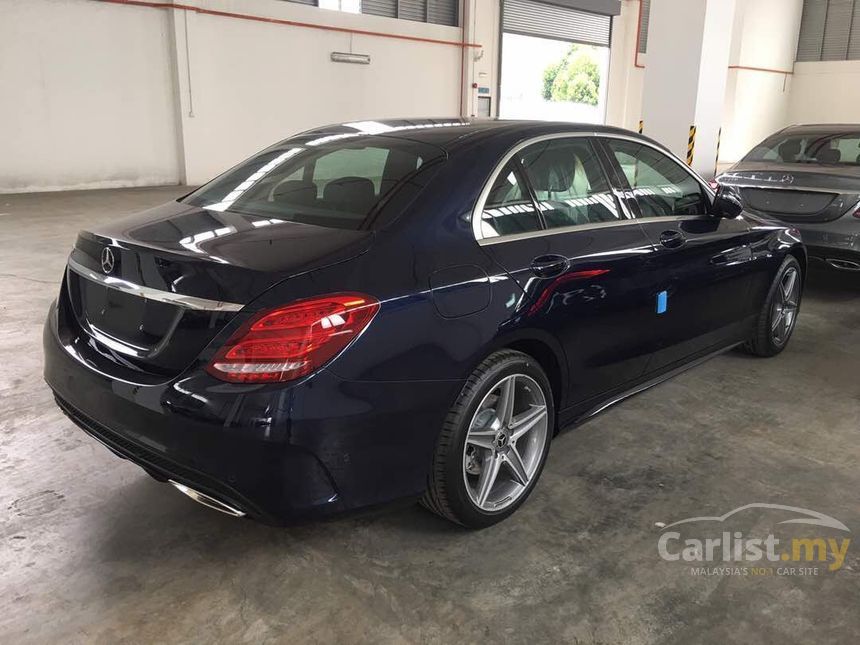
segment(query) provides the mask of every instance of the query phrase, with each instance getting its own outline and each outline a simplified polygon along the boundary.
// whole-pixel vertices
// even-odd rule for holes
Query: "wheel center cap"
[[[501,432],[496,435],[494,442],[495,445],[498,451],[504,448],[508,445],[509,439],[507,433]]]

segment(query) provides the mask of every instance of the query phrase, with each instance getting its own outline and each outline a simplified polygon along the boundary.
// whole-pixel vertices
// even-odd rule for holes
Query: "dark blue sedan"
[[[44,333],[45,377],[60,407],[80,427],[117,454],[210,507],[277,523],[419,497],[434,512],[468,527],[486,527],[512,514],[535,487],[556,432],[719,352],[741,345],[758,356],[772,356],[785,348],[797,320],[807,257],[796,230],[746,214],[730,194],[713,194],[705,182],[654,141],[619,129],[559,123],[441,120],[351,122],[310,131],[277,143],[176,202],[80,234],[69,258],[61,293],[49,313]]]

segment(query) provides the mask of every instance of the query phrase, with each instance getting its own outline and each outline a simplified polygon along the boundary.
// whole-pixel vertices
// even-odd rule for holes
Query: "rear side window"
[[[365,224],[377,205],[392,192],[409,183],[427,163],[443,158],[442,150],[415,142],[375,136],[365,145],[344,141],[323,145],[289,145],[289,141],[256,155],[188,196],[183,202],[215,211],[229,211],[337,228],[356,229],[365,228]]]
[[[781,163],[840,165],[860,166],[860,132],[856,133],[827,133],[785,134],[773,136],[752,149],[743,161],[770,161]]]
[[[709,207],[709,202],[700,184],[685,168],[672,158],[651,147],[631,141],[606,138],[605,142],[620,166],[634,195],[642,217],[697,215],[707,214]]]
[[[522,152],[521,159],[526,174],[536,195],[547,228],[554,228],[594,223],[618,221],[621,217],[619,209],[591,144],[583,138],[549,140],[531,145]]]
[[[486,238],[533,231],[541,229],[541,223],[533,202],[514,162],[509,162],[497,176],[488,194],[481,217],[482,237]]]

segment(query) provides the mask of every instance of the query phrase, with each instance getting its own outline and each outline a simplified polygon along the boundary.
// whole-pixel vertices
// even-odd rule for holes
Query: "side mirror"
[[[723,186],[719,186],[716,193],[710,212],[712,216],[722,218],[733,219],[739,216],[743,211],[743,205],[739,198],[734,191]]]

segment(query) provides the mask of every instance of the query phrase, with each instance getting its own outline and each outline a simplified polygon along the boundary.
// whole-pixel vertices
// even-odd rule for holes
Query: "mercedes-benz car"
[[[557,432],[712,355],[740,345],[760,357],[783,351],[796,324],[806,266],[806,253],[796,230],[745,213],[730,195],[714,194],[703,180],[656,142],[624,130],[564,123],[440,120],[349,122],[309,131],[277,143],[184,197],[145,212],[80,232],[44,329],[45,378],[68,417],[111,450],[200,502],[227,513],[278,524],[414,498],[444,517],[468,527],[486,527],[512,514],[534,489]]]
[[[842,271],[860,271],[860,125],[827,125],[797,125],[786,128],[769,137],[755,147],[741,160],[716,178],[717,183],[735,190],[745,207],[750,211],[763,214],[795,227],[800,231],[811,259]]]

